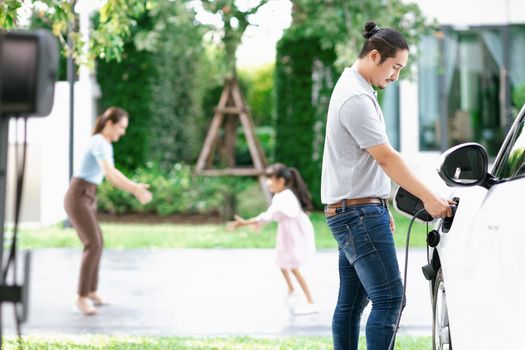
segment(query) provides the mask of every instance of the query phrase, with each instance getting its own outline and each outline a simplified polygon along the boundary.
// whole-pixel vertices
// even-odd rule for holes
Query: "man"
[[[334,350],[357,350],[361,315],[369,300],[373,303],[366,328],[367,350],[387,350],[395,329],[396,320],[401,306],[403,289],[392,235],[395,229],[394,220],[387,207],[387,199],[391,188],[390,179],[421,199],[428,213],[434,217],[451,216],[450,202],[435,194],[415,177],[397,151],[389,144],[384,119],[373,86],[382,89],[398,79],[400,71],[407,65],[409,51],[407,42],[399,32],[390,28],[381,29],[373,22],[367,22],[363,36],[366,40],[358,59],[351,68],[346,68],[337,82],[331,97],[328,113],[322,173],[321,198],[325,208],[327,223],[339,245],[339,264],[340,288],[332,325]]]

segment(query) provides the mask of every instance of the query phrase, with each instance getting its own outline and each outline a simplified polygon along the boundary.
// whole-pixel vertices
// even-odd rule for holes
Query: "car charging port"
[[[457,207],[459,204],[459,199],[458,197],[454,197],[452,200],[456,203],[455,205],[451,205],[450,207],[452,211],[452,215],[453,216],[444,218],[443,223],[441,227],[441,231],[445,233],[449,232],[450,229],[454,219],[456,213]]]

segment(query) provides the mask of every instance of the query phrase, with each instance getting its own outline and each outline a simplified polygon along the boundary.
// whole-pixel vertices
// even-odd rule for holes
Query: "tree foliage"
[[[275,93],[277,97],[276,143],[275,160],[297,168],[307,183],[315,203],[319,203],[321,162],[324,139],[324,120],[328,103],[327,99],[332,88],[336,73],[333,63],[336,57],[333,49],[322,49],[319,38],[313,37],[297,37],[290,31],[278,42],[278,53],[276,65],[276,78]]]
[[[110,106],[120,106],[129,112],[130,122],[125,136],[115,144],[116,163],[117,167],[125,169],[133,169],[146,164],[150,155],[150,139],[152,131],[152,118],[150,104],[153,95],[151,83],[156,76],[153,54],[145,51],[139,51],[129,41],[124,47],[125,52],[122,57],[120,62],[113,61],[107,62],[100,60],[97,65],[97,79],[101,89],[100,110]]]
[[[195,24],[195,13],[187,5],[188,1],[179,1],[159,0],[155,9],[145,13],[125,45],[125,51],[120,62],[100,60],[97,65],[97,75],[102,91],[101,106],[118,105],[129,111],[130,117],[129,135],[121,140],[116,146],[116,150],[119,154],[119,165],[128,169],[134,169],[151,162],[159,165],[161,169],[169,170],[175,162],[194,162],[198,154],[205,131],[202,107],[203,95],[208,88],[204,67],[206,65],[202,37],[203,26]]]
[[[21,1],[15,0],[5,0],[0,2],[0,28],[8,29],[12,28],[16,26],[18,21],[18,12],[22,5]]]
[[[204,138],[205,126],[208,115],[203,115],[202,104],[203,94],[208,90],[208,83],[205,68],[206,60],[202,39],[204,28],[195,24],[195,13],[186,6],[186,1],[179,1],[175,2],[161,0],[156,10],[152,11],[151,15],[155,22],[154,30],[150,31],[156,39],[157,46],[153,61],[156,71],[156,78],[152,83],[152,98],[150,102],[151,125],[152,133],[150,138],[151,156],[152,160],[160,164],[162,168],[169,169],[176,162],[195,162]]]
[[[319,37],[322,49],[334,49],[337,55],[336,65],[340,70],[351,63],[356,59],[363,44],[362,32],[367,21],[373,20],[381,27],[391,27],[400,31],[404,36],[411,47],[415,47],[421,35],[428,32],[434,24],[426,19],[422,14],[417,4],[403,2],[399,0],[359,0],[355,1],[335,0],[292,0],[293,5],[292,18],[292,27],[296,36],[301,37]]]
[[[261,125],[270,126],[274,125],[275,115],[274,77],[275,71],[275,67],[273,63],[253,69],[247,70],[240,70],[239,75],[240,85],[245,92],[247,101],[250,107],[253,119],[255,124],[261,126]]]
[[[0,1],[0,29],[7,30],[20,27],[21,10],[26,10],[37,14],[41,20],[47,23],[55,36],[59,39],[66,55],[72,55],[77,63],[92,65],[97,58],[108,60],[115,59],[120,61],[127,40],[137,24],[137,20],[145,11],[155,9],[158,5],[158,0],[108,0],[101,6],[96,15],[99,19],[90,32],[90,40],[88,44],[84,42],[79,32],[77,14],[75,10],[78,0],[30,0],[24,3],[14,0]],[[65,38],[69,33],[74,43],[71,47],[67,45]],[[88,0],[84,0],[84,6],[86,5]],[[87,44],[87,50],[83,49]]]
[[[259,8],[266,4],[269,0],[257,0],[253,6],[245,10],[241,9],[237,4],[235,0],[202,0],[202,3],[205,9],[214,14],[220,15],[223,24],[221,37],[224,48],[226,64],[228,65],[230,74],[235,76],[236,72],[236,68],[235,64],[236,60],[236,52],[245,31],[250,24],[249,17],[257,12]]]

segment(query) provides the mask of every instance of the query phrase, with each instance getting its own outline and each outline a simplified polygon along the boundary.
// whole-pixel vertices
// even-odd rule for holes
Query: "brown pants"
[[[97,290],[99,267],[103,246],[103,239],[101,230],[96,217],[96,192],[97,186],[78,178],[73,178],[69,188],[65,196],[64,203],[65,210],[69,218],[70,222],[75,229],[84,247],[81,265],[78,289],[78,295],[84,297]]]

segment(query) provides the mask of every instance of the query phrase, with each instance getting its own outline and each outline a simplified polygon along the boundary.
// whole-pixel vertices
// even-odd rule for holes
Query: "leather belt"
[[[388,206],[388,200],[383,198],[375,197],[363,197],[365,198],[346,199],[325,206],[324,213],[327,218],[334,216],[337,214],[336,210],[343,207],[347,207],[359,205],[370,204],[380,204],[386,207]]]

